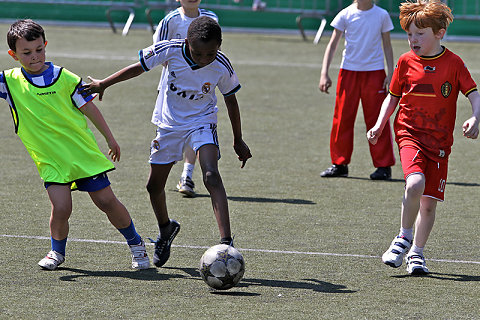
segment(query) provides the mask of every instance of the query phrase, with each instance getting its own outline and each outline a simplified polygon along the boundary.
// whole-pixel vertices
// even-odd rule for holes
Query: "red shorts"
[[[448,166],[448,159],[441,162],[434,161],[427,157],[420,149],[410,146],[405,146],[400,149],[400,158],[405,180],[406,180],[409,175],[416,173],[422,173],[425,177],[425,189],[423,195],[442,201],[444,200],[444,194],[447,176]]]

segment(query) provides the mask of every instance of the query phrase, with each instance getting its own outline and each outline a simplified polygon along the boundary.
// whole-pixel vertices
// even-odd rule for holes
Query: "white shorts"
[[[156,136],[151,143],[149,163],[154,164],[168,164],[174,162],[181,161],[183,158],[183,151],[186,146],[190,146],[196,153],[200,147],[207,144],[212,144],[219,147],[216,124],[208,124],[191,130],[171,130],[158,127],[156,131]],[[218,156],[220,159],[220,152],[218,152]]]

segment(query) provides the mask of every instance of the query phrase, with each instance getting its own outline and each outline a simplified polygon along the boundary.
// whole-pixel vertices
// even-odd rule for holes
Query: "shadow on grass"
[[[299,205],[315,205],[316,203],[310,200],[300,199],[277,199],[273,198],[251,197],[245,197],[231,196],[227,196],[229,201],[247,202],[260,203],[279,203]],[[184,198],[190,199],[199,198],[208,198],[211,196],[208,194],[200,194],[198,193],[193,197],[184,196]]]
[[[355,293],[356,291],[352,290],[348,290],[346,286],[342,285],[335,284],[315,279],[301,279],[305,281],[274,280],[266,279],[260,279],[246,278],[241,281],[238,287],[263,286],[279,288],[294,289],[300,289],[311,290],[315,292],[334,293]]]
[[[470,275],[452,274],[434,273],[430,273],[426,275],[413,276],[413,277],[417,278],[419,277],[436,279],[460,282],[480,282],[480,276],[477,275],[475,276]],[[394,276],[392,277],[399,278],[408,278],[412,277],[412,275],[405,274],[407,275],[400,275]]]
[[[183,278],[186,276],[179,274],[163,274],[158,272],[159,270],[155,268],[151,268],[143,270],[121,271],[96,271],[73,268],[58,267],[58,271],[69,271],[75,274],[61,276],[58,280],[65,281],[74,281],[78,278],[87,277],[102,277],[123,278],[136,280],[151,281],[159,281],[168,280],[176,278]]]

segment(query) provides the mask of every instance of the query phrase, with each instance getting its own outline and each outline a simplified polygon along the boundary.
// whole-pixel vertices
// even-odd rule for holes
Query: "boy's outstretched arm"
[[[91,101],[86,104],[79,109],[95,126],[105,138],[109,148],[109,154],[114,162],[116,161],[120,161],[120,148],[115,139],[109,127],[100,111],[92,101]]]
[[[234,142],[233,146],[238,158],[242,162],[241,169],[245,166],[247,160],[252,157],[250,150],[247,145],[243,140],[242,136],[241,121],[239,108],[237,100],[235,94],[224,97],[225,102],[232,127],[233,134],[234,138]]]
[[[400,99],[400,98],[394,96],[390,94],[388,94],[383,103],[380,111],[379,115],[375,124],[367,133],[367,138],[370,143],[374,145],[376,144],[388,120],[394,111]]]
[[[472,106],[472,117],[465,121],[462,127],[464,136],[468,138],[475,139],[478,137],[479,133],[480,106],[480,95],[477,91],[469,93],[468,98]]]
[[[81,86],[79,92],[83,95],[87,95],[95,93],[99,93],[99,100],[102,100],[104,90],[110,86],[122,81],[128,80],[137,76],[145,72],[140,62],[137,62],[126,67],[118,71],[113,74],[102,80],[94,79],[90,77],[87,78],[92,82]]]

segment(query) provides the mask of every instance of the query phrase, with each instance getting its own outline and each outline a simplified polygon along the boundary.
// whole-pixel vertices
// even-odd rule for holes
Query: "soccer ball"
[[[238,250],[231,246],[224,244],[220,244],[212,247],[205,251],[200,260],[200,265],[199,269],[203,280],[212,288],[219,290],[226,290],[231,288],[238,284],[244,274],[245,268],[245,263],[242,255]]]

